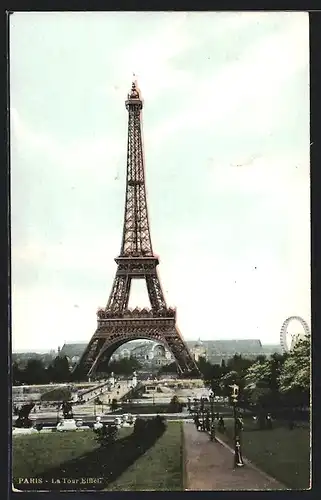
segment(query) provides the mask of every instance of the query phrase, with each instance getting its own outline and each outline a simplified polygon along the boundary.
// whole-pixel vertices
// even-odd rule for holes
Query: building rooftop
[[[255,355],[263,354],[271,354],[275,352],[282,352],[281,346],[278,344],[274,345],[268,344],[263,346],[259,339],[229,339],[227,340],[206,340],[200,341],[190,340],[186,341],[187,346],[192,349],[197,345],[204,347],[209,355],[219,355],[223,354],[228,355],[251,353]],[[80,356],[84,351],[88,344],[83,342],[73,343],[68,342],[63,345],[59,354],[67,357]],[[136,341],[134,342],[129,342],[120,347],[119,350],[128,349],[143,353],[143,352],[147,352],[152,348],[151,341]]]

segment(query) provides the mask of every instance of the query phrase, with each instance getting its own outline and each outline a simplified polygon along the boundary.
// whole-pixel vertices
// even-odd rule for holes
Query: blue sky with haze
[[[66,341],[88,341],[96,328],[96,309],[107,302],[116,269],[114,261],[120,250],[125,192],[127,113],[124,102],[135,72],[144,101],[143,125],[147,190],[153,249],[160,257],[159,271],[168,304],[177,307],[178,325],[185,339],[259,338],[264,343],[277,343],[282,323],[288,316],[299,315],[310,323],[309,79],[309,37],[307,13],[182,13],[16,13],[10,16],[12,294],[13,349],[54,348]],[[146,305],[147,294],[141,282],[134,282],[130,305]]]

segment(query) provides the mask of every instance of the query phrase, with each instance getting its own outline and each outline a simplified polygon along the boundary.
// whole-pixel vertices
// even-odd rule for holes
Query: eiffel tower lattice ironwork
[[[140,339],[147,339],[160,342],[172,353],[176,362],[178,371],[181,376],[199,376],[199,371],[194,359],[191,355],[176,325],[176,310],[167,306],[157,271],[158,259],[153,252],[151,240],[148,216],[145,183],[143,149],[141,127],[141,112],[143,105],[136,83],[133,83],[128,97],[125,102],[128,115],[127,174],[125,208],[123,233],[120,256],[115,259],[118,266],[112,289],[106,308],[97,311],[98,322],[97,329],[84,352],[75,369],[90,376],[99,370],[99,366],[102,362],[106,363],[118,347],[131,340]],[[151,307],[150,309],[128,308],[131,283],[132,279],[145,279]]]

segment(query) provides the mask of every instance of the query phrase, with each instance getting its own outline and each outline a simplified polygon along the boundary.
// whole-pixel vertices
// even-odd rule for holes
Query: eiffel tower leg
[[[118,347],[131,340],[140,339],[147,339],[162,343],[173,355],[177,365],[179,376],[199,376],[199,372],[196,364],[180,335],[179,331],[176,326],[174,317],[155,317],[138,316],[104,319],[100,323],[88,347],[82,357],[79,364],[88,375],[91,375],[98,370],[101,362],[107,362]]]
[[[170,350],[177,362],[179,368],[179,372],[181,376],[195,376],[199,377],[200,373],[198,368],[185,343],[182,338],[180,333],[177,327],[175,326],[172,331],[170,335],[166,335],[165,338]]]
[[[86,377],[94,361],[101,350],[105,342],[104,338],[95,337],[94,335],[88,345],[86,349],[82,355],[78,363],[75,367],[73,371],[74,376]]]
[[[166,304],[164,296],[159,278],[157,273],[155,269],[155,274],[149,275],[146,276],[146,283],[150,302],[151,306],[154,311],[160,311],[166,309]]]
[[[129,296],[131,283],[131,277],[128,275],[122,275],[118,276],[116,273],[111,293],[107,305],[107,309],[115,313],[121,312],[128,307]]]

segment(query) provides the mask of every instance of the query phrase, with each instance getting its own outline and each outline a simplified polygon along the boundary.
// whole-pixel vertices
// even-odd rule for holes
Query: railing
[[[167,317],[175,318],[176,314],[176,309],[172,308],[167,308],[162,310],[156,311],[151,310],[153,309],[142,308],[144,309],[137,308],[133,309],[127,309],[124,311],[113,311],[102,309],[97,310],[97,315],[99,319],[125,318],[169,318]]]

